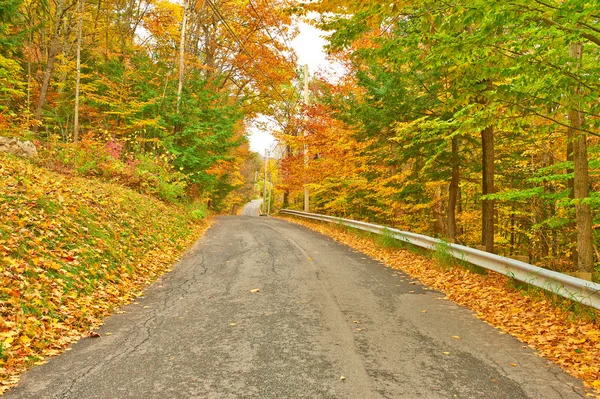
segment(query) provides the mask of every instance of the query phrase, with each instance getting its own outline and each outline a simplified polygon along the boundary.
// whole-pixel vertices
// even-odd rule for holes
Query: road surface
[[[243,207],[241,214],[245,216],[258,216],[260,213],[260,207],[262,203],[262,199],[257,199],[250,202]]]
[[[84,338],[73,349],[26,373],[19,387],[8,391],[7,398],[333,398],[583,398],[582,384],[535,354],[515,339],[476,319],[471,312],[444,299],[443,295],[414,283],[406,276],[304,227],[273,218],[221,217],[177,266],[148,290],[145,296],[108,319],[99,331],[101,338]]]

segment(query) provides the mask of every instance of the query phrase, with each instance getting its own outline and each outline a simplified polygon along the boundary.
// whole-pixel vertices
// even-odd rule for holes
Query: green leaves
[[[574,169],[567,131],[572,124],[567,115],[575,110],[586,116],[580,128],[573,135],[589,134],[591,191],[600,191],[600,166],[597,136],[600,125],[600,40],[600,19],[595,2],[588,0],[533,2],[526,0],[496,1],[474,0],[449,3],[426,0],[413,0],[387,8],[380,2],[350,2],[323,0],[308,7],[326,14],[322,27],[332,32],[329,50],[337,56],[348,58],[351,77],[337,88],[331,88],[323,101],[353,131],[352,139],[367,146],[355,158],[363,166],[342,180],[333,175],[312,183],[317,190],[315,203],[327,210],[342,210],[362,218],[394,224],[433,235],[444,233],[451,222],[450,209],[457,208],[458,241],[473,245],[480,244],[482,201],[495,201],[496,238],[500,253],[528,252],[542,265],[548,264],[558,269],[569,263],[575,238],[572,223],[576,204],[589,204],[593,211],[593,224],[600,223],[600,206],[595,195],[572,201]],[[482,130],[493,127],[495,181],[489,195],[482,196]],[[583,55],[580,62],[570,52],[571,43],[582,43]]]

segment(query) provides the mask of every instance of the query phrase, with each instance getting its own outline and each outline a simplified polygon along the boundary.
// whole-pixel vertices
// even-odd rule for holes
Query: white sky
[[[311,75],[318,71],[330,69],[332,65],[326,58],[323,48],[327,41],[322,37],[326,33],[304,22],[298,21],[299,34],[291,41],[291,45],[298,57],[298,61],[299,65],[303,65],[308,64]],[[249,127],[250,150],[264,154],[265,148],[272,149],[275,145],[275,139],[268,131],[262,130],[255,127]],[[263,123],[267,119],[259,118]]]
[[[303,65],[308,64],[311,75],[318,71],[320,69],[327,69],[331,65],[327,59],[323,49],[327,41],[322,37],[326,33],[304,22],[300,21],[298,23],[299,34],[291,42],[291,44],[298,57],[298,61],[299,65]]]

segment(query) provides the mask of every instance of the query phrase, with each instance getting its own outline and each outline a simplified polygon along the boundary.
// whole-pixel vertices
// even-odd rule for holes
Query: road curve
[[[260,212],[260,207],[262,203],[262,199],[256,199],[246,204],[243,208],[241,214],[245,216],[259,216]]]
[[[567,375],[513,338],[476,319],[471,312],[444,299],[444,295],[410,282],[408,277],[306,228],[276,218],[220,217],[215,224],[174,269],[151,287],[145,296],[108,319],[99,331],[101,338],[84,338],[73,349],[26,373],[19,387],[8,391],[6,398],[413,398],[578,398],[584,396],[581,382]]]

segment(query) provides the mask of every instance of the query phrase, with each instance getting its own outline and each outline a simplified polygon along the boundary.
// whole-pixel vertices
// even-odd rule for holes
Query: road
[[[139,301],[124,308],[125,313],[112,315],[100,329],[100,338],[83,338],[73,349],[26,373],[20,386],[7,392],[6,398],[425,398],[583,398],[581,381],[571,378],[513,338],[476,319],[471,312],[447,300],[441,293],[429,290],[404,275],[304,227],[273,218],[234,216],[219,218],[172,272],[159,279]]]
[[[245,216],[258,216],[260,213],[260,207],[262,203],[262,199],[257,199],[250,202],[243,207],[241,214]]]

